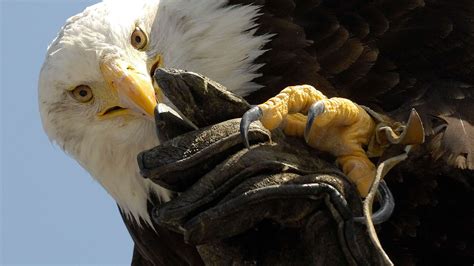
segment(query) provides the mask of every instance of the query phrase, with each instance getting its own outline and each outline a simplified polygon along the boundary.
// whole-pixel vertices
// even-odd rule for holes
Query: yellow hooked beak
[[[147,73],[143,73],[137,70],[129,63],[119,58],[103,58],[100,63],[100,69],[105,80],[113,96],[112,99],[106,99],[106,107],[99,112],[99,117],[110,117],[134,111],[152,118],[154,117],[154,110],[158,102],[161,101],[161,93],[158,88],[155,90],[150,77]]]

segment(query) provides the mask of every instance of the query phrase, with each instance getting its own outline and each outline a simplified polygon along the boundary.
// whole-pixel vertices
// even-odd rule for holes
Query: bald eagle
[[[153,109],[157,101],[172,104],[154,87],[151,77],[155,69],[162,66],[198,72],[221,83],[234,93],[245,97],[251,103],[260,103],[275,95],[287,85],[310,84],[327,95],[345,97],[402,120],[411,108],[416,107],[426,127],[427,141],[416,160],[426,171],[420,171],[414,163],[398,171],[421,184],[451,177],[472,191],[472,178],[474,167],[474,114],[472,110],[474,73],[474,7],[473,1],[425,0],[336,1],[316,0],[142,0],[137,1],[105,1],[90,7],[69,19],[49,47],[39,78],[39,100],[42,122],[48,136],[90,173],[115,200],[136,243],[135,256],[158,264],[167,262],[192,263],[197,254],[194,248],[181,243],[179,249],[160,242],[158,235],[165,237],[167,233],[155,228],[149,213],[151,207],[170,199],[171,192],[140,176],[135,155],[159,144],[154,132]],[[419,206],[428,205],[425,198],[417,198],[421,189],[430,202],[434,189],[427,191],[421,185],[411,189],[399,188],[399,195],[411,195],[410,204],[417,201],[416,206],[407,207],[408,213],[413,214]],[[387,180],[396,184],[397,176]],[[155,243],[159,248],[152,247],[144,243]],[[455,194],[464,188],[453,188]]]

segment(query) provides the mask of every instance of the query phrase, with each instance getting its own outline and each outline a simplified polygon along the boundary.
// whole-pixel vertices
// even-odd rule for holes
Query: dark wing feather
[[[457,84],[474,82],[474,1],[466,0],[453,1],[445,0],[384,0],[374,1],[354,0],[350,1],[322,0],[282,0],[272,1],[230,0],[230,4],[260,4],[262,13],[258,20],[259,26],[256,34],[276,34],[265,48],[269,50],[256,61],[265,65],[260,72],[264,75],[254,80],[265,87],[248,97],[250,102],[259,103],[277,93],[286,86],[305,83],[313,85],[328,95],[347,97],[378,110],[399,114],[412,106],[417,106],[430,136],[435,132],[429,121],[434,117],[441,118],[446,126],[437,138],[430,138],[431,155],[435,159],[442,159],[450,165],[473,170],[474,143],[472,136],[474,125],[470,109],[455,99],[440,102],[438,107],[433,105],[434,98],[449,97],[459,92],[464,95],[464,102],[474,102],[471,87]],[[464,129],[466,134],[452,134],[458,128]],[[406,120],[404,112],[398,119]]]
[[[161,265],[203,265],[202,260],[195,246],[190,245],[185,243],[182,235],[170,231],[162,228],[154,222],[154,229],[149,226],[143,221],[141,221],[141,226],[134,221],[128,218],[119,208],[121,214],[124,222],[135,244],[133,254],[131,265],[144,266],[152,265],[156,266]],[[149,214],[155,205],[159,202],[156,197],[152,196],[148,206]]]
[[[260,103],[273,96],[288,85],[311,84],[330,96],[346,97],[403,121],[407,119],[410,110],[414,106],[422,117],[427,135],[427,141],[402,167],[398,167],[387,179],[397,199],[397,209],[390,223],[382,227],[381,235],[388,250],[397,264],[451,264],[474,261],[473,233],[472,226],[474,222],[473,196],[474,168],[474,38],[474,1],[469,0],[230,0],[229,4],[255,4],[262,7],[257,34],[276,34],[265,48],[269,50],[256,61],[265,65],[261,70],[262,76],[254,80],[264,87],[247,98],[252,104]]]

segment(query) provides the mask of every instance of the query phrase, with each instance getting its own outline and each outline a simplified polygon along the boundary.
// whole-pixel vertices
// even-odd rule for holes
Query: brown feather
[[[311,84],[330,96],[345,96],[404,122],[413,106],[421,116],[427,133],[426,144],[416,148],[411,158],[386,178],[397,199],[397,209],[390,223],[382,226],[381,234],[383,242],[397,264],[449,264],[474,261],[472,238],[473,208],[464,203],[472,201],[474,174],[473,160],[474,152],[474,88],[474,12],[474,0],[317,0],[272,1],[230,0],[232,4],[259,3],[263,14],[258,21],[260,25],[257,34],[277,34],[264,49],[271,49],[256,61],[265,65],[261,70],[262,76],[254,80],[264,87],[247,98],[251,103],[260,103],[275,95],[287,85]],[[463,220],[452,217],[463,217],[463,211],[472,214]]]

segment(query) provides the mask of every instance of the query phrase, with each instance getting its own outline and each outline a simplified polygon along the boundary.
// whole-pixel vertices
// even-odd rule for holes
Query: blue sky
[[[37,83],[38,75],[47,47],[67,18],[79,12],[96,1],[61,1],[57,0],[43,1],[28,1],[0,0],[1,4],[1,79],[0,95],[1,105],[0,111],[1,119],[1,166],[1,211],[0,228],[1,241],[0,265],[25,264],[63,265],[70,264],[77,265],[94,264],[129,265],[132,252],[132,242],[120,217],[115,203],[95,181],[72,159],[67,156],[58,148],[51,144],[43,132],[37,107]]]

